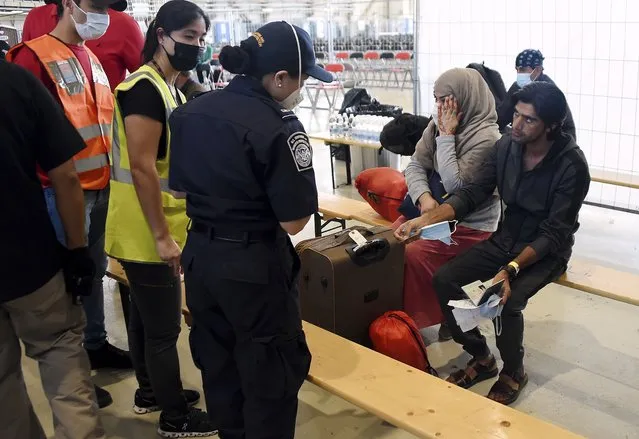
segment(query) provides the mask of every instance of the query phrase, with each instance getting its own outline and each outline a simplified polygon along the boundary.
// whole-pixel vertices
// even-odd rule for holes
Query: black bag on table
[[[467,68],[471,68],[477,70],[482,75],[495,99],[496,109],[500,107],[502,103],[507,97],[507,91],[502,78],[499,72],[489,68],[482,62],[481,64],[477,63],[472,63],[467,66]]]
[[[432,118],[428,117],[414,115],[409,113],[403,113],[394,120],[385,125],[380,135],[380,142],[383,148],[391,152],[404,156],[411,156],[414,154],[416,145]]]

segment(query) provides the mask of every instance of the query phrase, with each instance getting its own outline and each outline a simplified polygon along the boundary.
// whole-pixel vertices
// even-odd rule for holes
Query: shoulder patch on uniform
[[[281,112],[282,119],[285,120],[292,117],[296,118],[297,117],[295,113],[291,110],[288,110],[283,108],[279,111]]]
[[[290,150],[297,168],[299,172],[300,172],[312,169],[312,148],[308,137],[306,133],[302,131],[291,134],[287,141]]]

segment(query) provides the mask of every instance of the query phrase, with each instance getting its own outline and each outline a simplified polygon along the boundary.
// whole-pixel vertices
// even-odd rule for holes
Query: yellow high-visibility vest
[[[163,210],[171,235],[181,249],[186,241],[188,219],[186,212],[186,200],[175,198],[168,186],[170,147],[171,136],[168,121],[173,110],[177,107],[177,103],[165,82],[157,72],[149,66],[144,65],[135,72],[126,78],[115,90],[116,102],[113,123],[113,141],[111,151],[111,188],[105,234],[105,250],[109,256],[126,261],[156,263],[162,262],[157,253],[152,232],[143,212],[133,184],[124,123],[121,110],[117,100],[118,94],[129,90],[140,80],[149,80],[159,92],[164,102],[166,118],[166,157],[156,160],[156,168],[159,175]]]

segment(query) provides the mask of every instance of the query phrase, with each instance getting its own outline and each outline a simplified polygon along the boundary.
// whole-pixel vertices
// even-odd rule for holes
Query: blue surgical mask
[[[517,75],[517,79],[516,81],[519,87],[522,88],[532,82],[531,75],[530,73],[518,73]]]
[[[450,224],[447,220],[427,227],[421,230],[420,235],[420,239],[433,240],[438,240],[448,245],[458,245],[450,236],[455,232],[456,228],[457,221],[453,221],[454,227],[452,233],[450,228]]]

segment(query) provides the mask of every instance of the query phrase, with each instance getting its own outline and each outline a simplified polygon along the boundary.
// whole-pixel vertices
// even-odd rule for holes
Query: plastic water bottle
[[[332,138],[333,137],[335,136],[336,120],[335,116],[333,115],[331,115],[329,119],[329,134]]]

